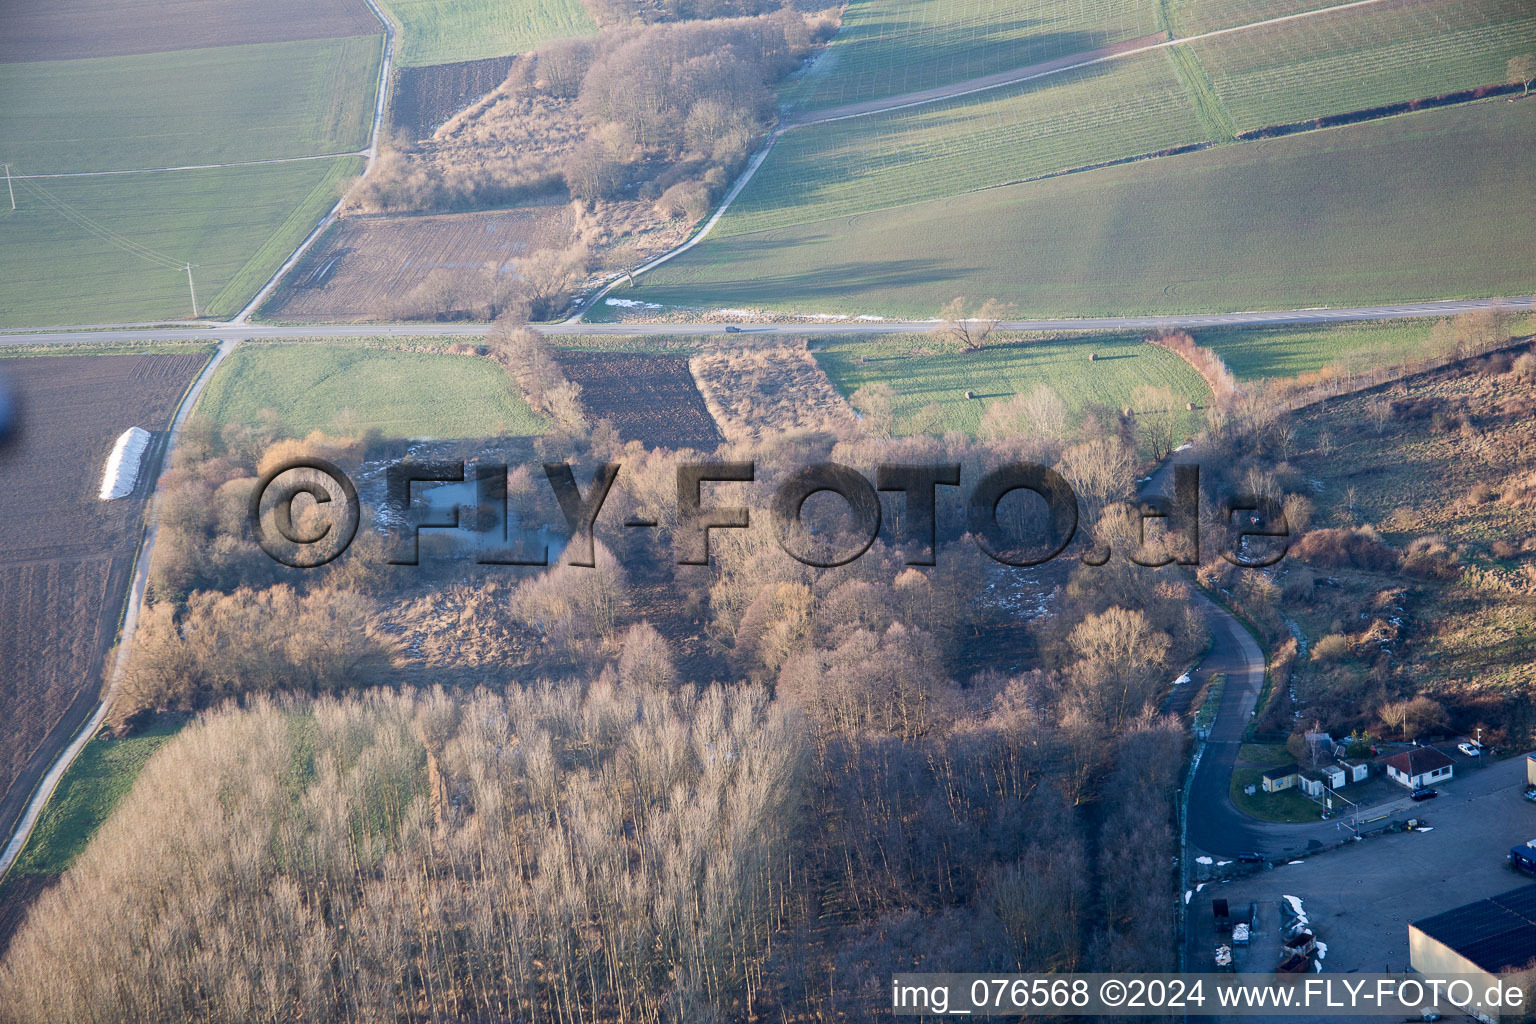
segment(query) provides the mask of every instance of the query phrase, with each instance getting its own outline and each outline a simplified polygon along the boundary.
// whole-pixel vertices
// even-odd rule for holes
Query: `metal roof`
[[[1536,883],[1497,896],[1489,897],[1413,923],[1413,927],[1455,951],[1489,973],[1525,966],[1536,960]]]

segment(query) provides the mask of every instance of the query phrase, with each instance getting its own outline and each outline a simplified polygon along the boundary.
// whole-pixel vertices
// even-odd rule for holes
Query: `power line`
[[[30,189],[44,204],[64,218],[118,248],[162,268],[179,271],[185,269],[186,261],[176,259],[111,230],[100,224],[32,180],[19,176],[25,189]]]

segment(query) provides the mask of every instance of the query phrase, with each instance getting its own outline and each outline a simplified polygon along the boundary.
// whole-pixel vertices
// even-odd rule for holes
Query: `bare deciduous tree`
[[[937,329],[939,334],[960,347],[963,352],[973,352],[982,349],[1000,323],[1012,312],[1013,307],[990,298],[973,312],[968,313],[966,300],[964,296],[954,298],[941,309],[939,316],[941,324]]]

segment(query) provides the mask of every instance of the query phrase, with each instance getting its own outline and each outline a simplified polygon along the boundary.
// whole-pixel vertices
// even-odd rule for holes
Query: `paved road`
[[[160,337],[199,340],[330,339],[381,337],[472,337],[485,335],[491,328],[486,324],[398,323],[281,325],[243,323],[84,326],[77,327],[0,329],[0,345],[138,341]],[[1084,331],[1145,330],[1254,325],[1282,325],[1448,316],[1481,309],[1532,310],[1536,303],[1528,297],[1425,302],[1350,308],[1118,317],[1037,319],[1004,321],[999,328],[1011,331]],[[785,336],[865,334],[930,331],[937,326],[936,321],[850,320],[781,323],[745,323],[738,325],[742,334]],[[723,323],[560,323],[528,325],[533,329],[549,335],[702,336],[727,334]]]
[[[1199,852],[1226,859],[1255,852],[1273,860],[1338,839],[1338,824],[1333,821],[1291,825],[1261,821],[1239,811],[1230,800],[1230,784],[1244,735],[1264,685],[1266,661],[1262,647],[1236,618],[1202,593],[1197,599],[1210,636],[1211,647],[1186,684],[1195,693],[1217,673],[1226,677],[1221,703],[1196,768],[1188,802],[1186,839],[1192,856]],[[1143,483],[1143,496],[1164,496],[1170,492],[1173,466],[1180,463],[1199,464],[1198,454],[1192,450],[1176,454]]]

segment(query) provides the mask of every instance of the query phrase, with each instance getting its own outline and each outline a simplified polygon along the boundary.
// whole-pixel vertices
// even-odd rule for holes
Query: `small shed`
[[[1297,785],[1306,794],[1315,798],[1322,798],[1328,786],[1327,778],[1322,771],[1311,769],[1299,771]]]
[[[1369,764],[1364,761],[1354,761],[1342,759],[1337,764],[1344,773],[1346,783],[1357,783],[1367,781],[1369,774]]]
[[[1287,766],[1269,769],[1262,773],[1262,787],[1265,792],[1272,793],[1296,787],[1300,770],[1298,765],[1292,764]]]
[[[1527,785],[1536,786],[1536,755],[1532,755],[1528,754],[1526,758],[1526,767]]]

